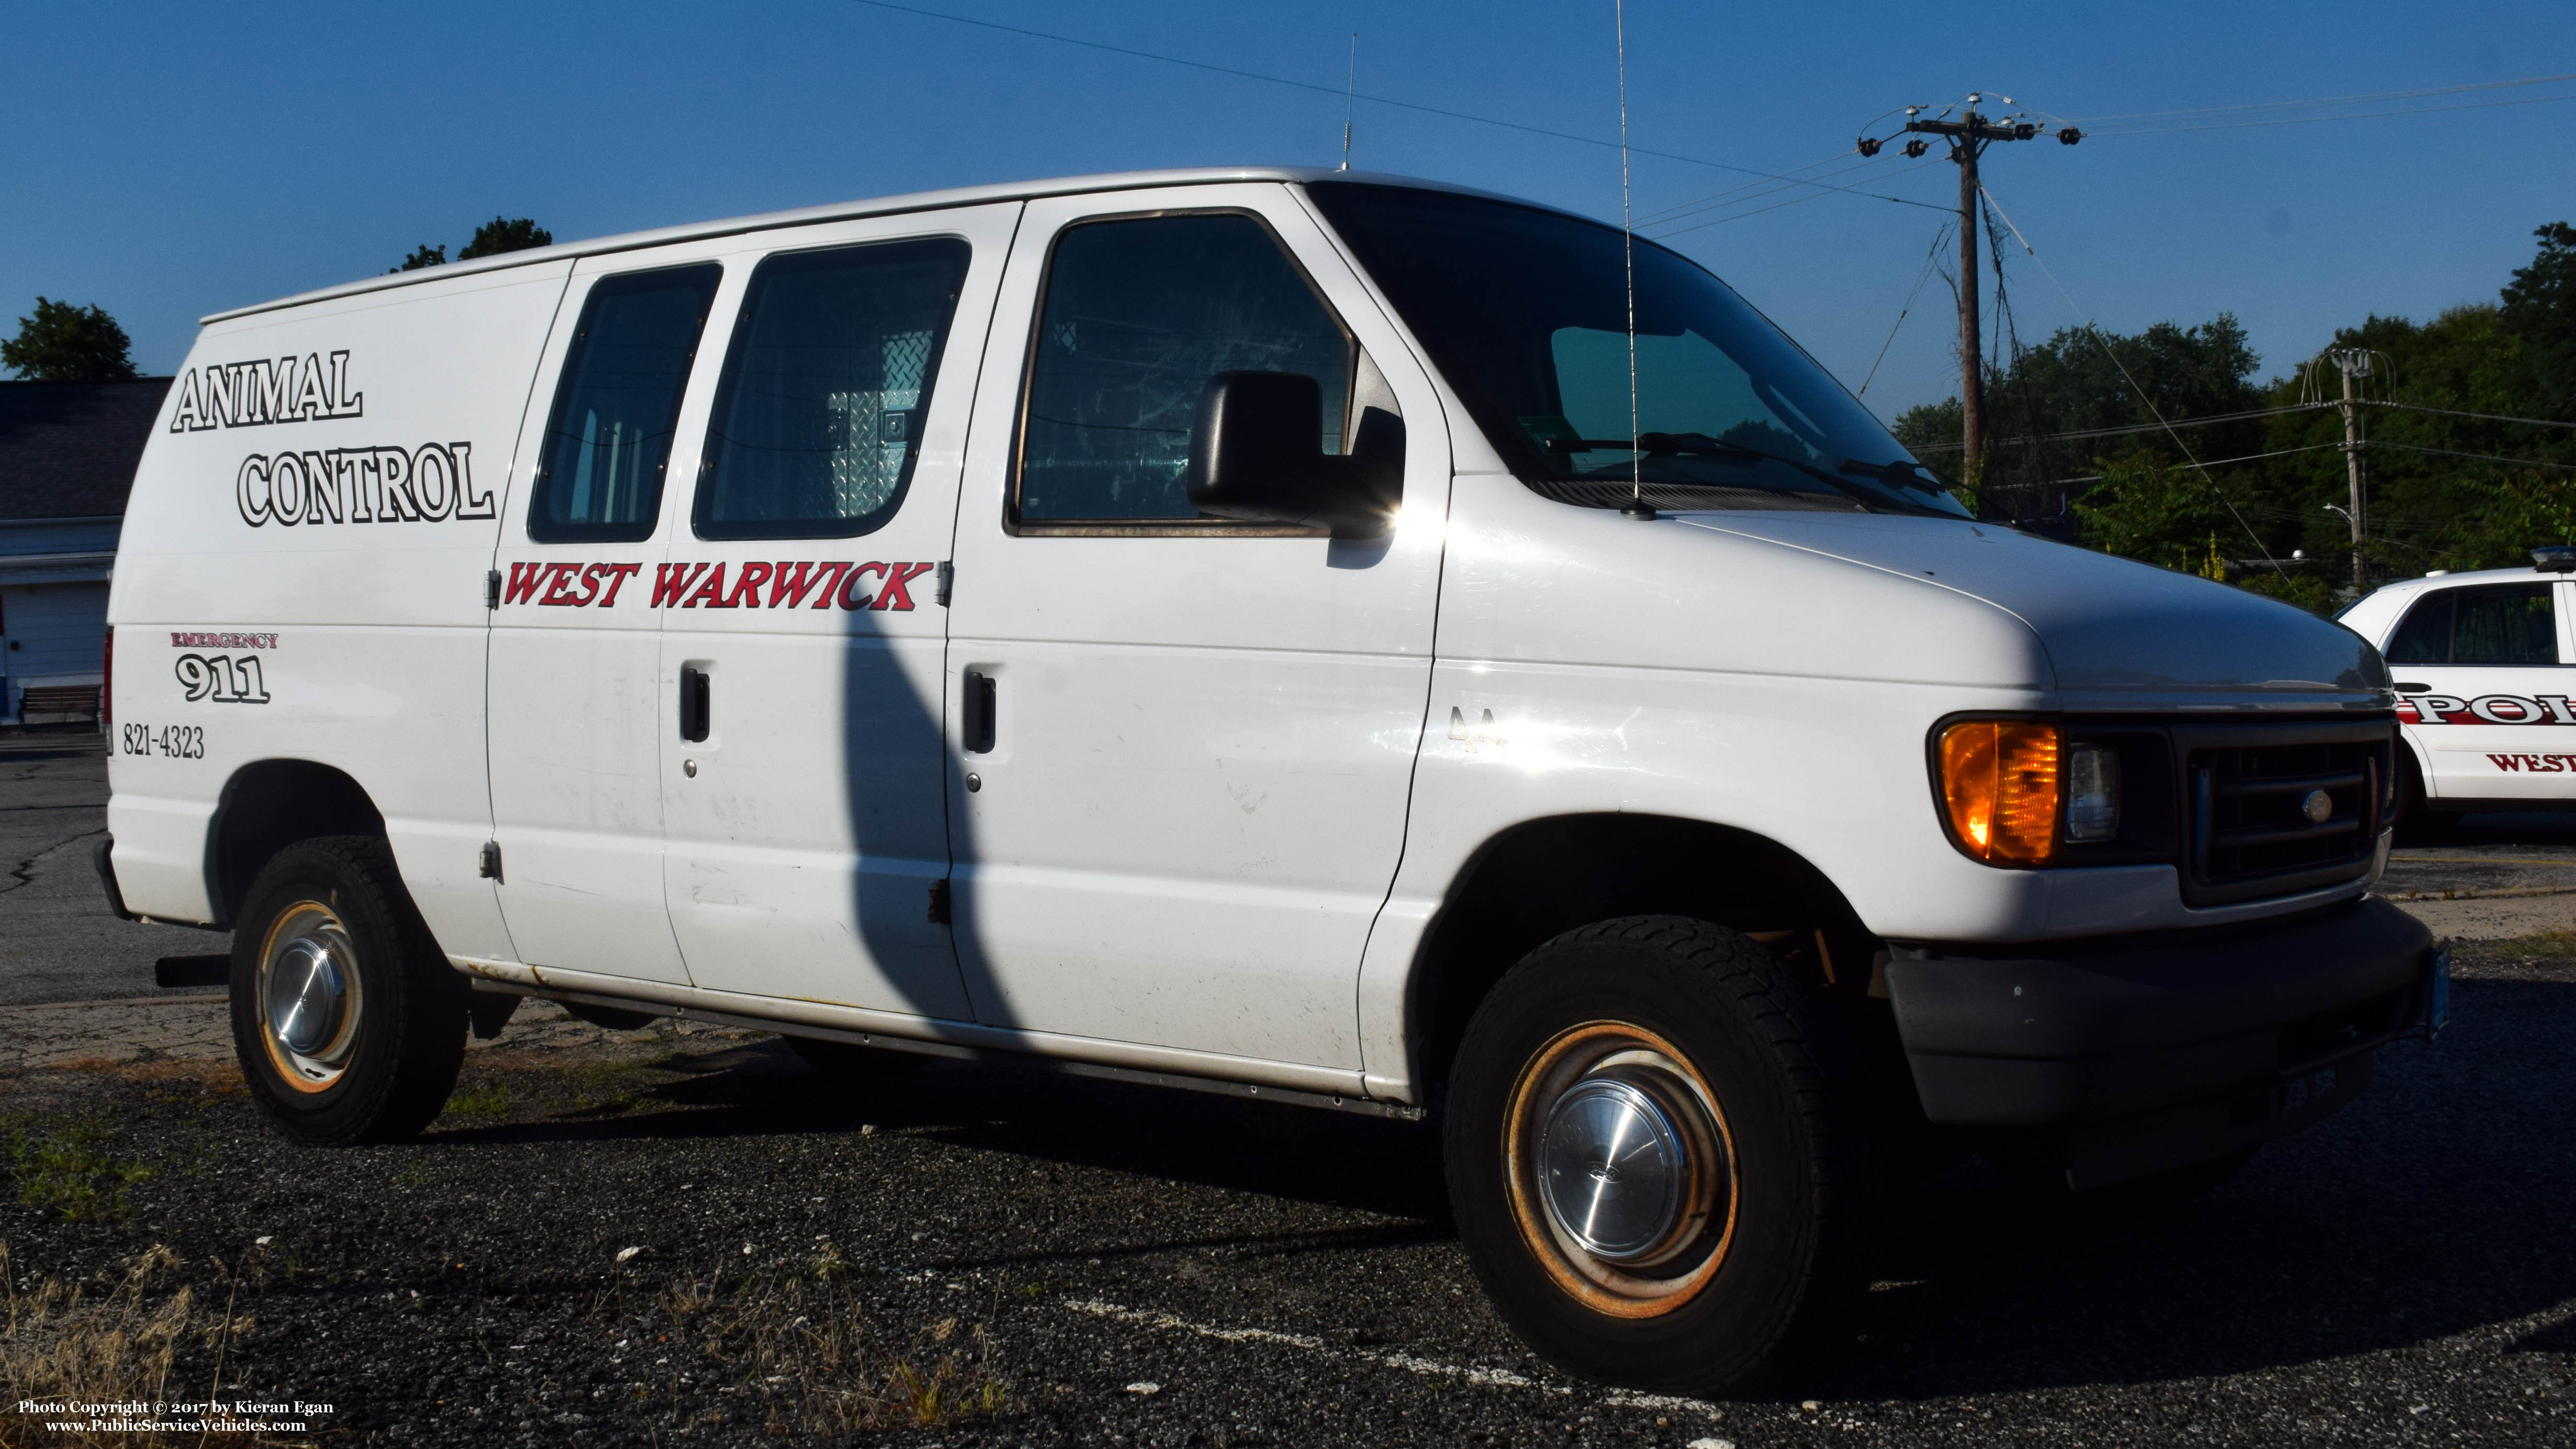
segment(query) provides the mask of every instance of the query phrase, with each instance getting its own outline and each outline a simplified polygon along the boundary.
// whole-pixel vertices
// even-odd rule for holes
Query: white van
[[[653,232],[377,278],[209,318],[140,468],[115,581],[111,897],[122,912],[233,931],[232,1012],[248,1081],[286,1131],[323,1143],[411,1134],[440,1111],[466,1037],[532,994],[609,1023],[677,1013],[781,1031],[822,1068],[864,1078],[916,1057],[1014,1053],[1072,1070],[1442,1122],[1459,1229],[1500,1311],[1555,1362],[1604,1380],[1712,1391],[1782,1359],[1847,1300],[1891,1166],[1978,1146],[2051,1164],[2076,1190],[2224,1166],[2361,1091],[2377,1045],[2436,1023],[2446,964],[2419,925],[2365,893],[2385,860],[2394,722],[2380,656],[2346,630],[2236,590],[2028,537],[1971,517],[1825,372],[1713,275],[1651,242],[1634,244],[1635,404],[1622,233],[1574,215],[1456,188],[1319,171],[1162,172],[944,192]]]
[[[2576,547],[2534,548],[2534,568],[2432,574],[2382,587],[2346,608],[2338,620],[2380,649],[2394,674],[2400,730],[2398,815],[2410,828],[2437,831],[2475,810],[2576,810],[2576,580]]]

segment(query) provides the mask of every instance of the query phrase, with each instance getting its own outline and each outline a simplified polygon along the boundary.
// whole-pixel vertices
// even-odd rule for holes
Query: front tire
[[[401,1140],[415,1135],[440,1113],[460,1071],[467,1023],[469,983],[450,967],[410,901],[384,841],[364,836],[307,840],[283,849],[260,871],[248,894],[234,937],[230,1006],[236,1053],[254,1099],[288,1134],[308,1143],[333,1146]]]
[[[2443,843],[2455,836],[2459,813],[2435,811],[2428,803],[2420,771],[2410,750],[2400,741],[2399,748],[2397,801],[2392,820],[2393,844],[2400,846],[2417,846]]]
[[[1511,970],[1479,1008],[1464,1037],[1449,1091],[1445,1143],[1452,1202],[1472,1264],[1502,1315],[1542,1357],[1591,1380],[1692,1393],[1717,1393],[1769,1375],[1794,1357],[1846,1306],[1857,1279],[1863,1170],[1850,1048],[1822,993],[1779,967],[1761,946],[1733,930],[1681,917],[1631,917],[1591,925],[1547,942]]]

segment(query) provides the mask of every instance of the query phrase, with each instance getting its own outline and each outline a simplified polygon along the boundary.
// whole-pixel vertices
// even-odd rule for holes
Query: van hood
[[[2039,538],[1995,524],[1902,515],[1730,512],[1680,515],[1674,521],[1924,581],[1980,600],[2019,618],[2037,634],[2069,707],[2105,709],[2229,704],[2228,695],[2253,705],[2364,708],[2392,708],[2388,671],[2376,649],[2354,632],[2285,604],[2219,583]]]

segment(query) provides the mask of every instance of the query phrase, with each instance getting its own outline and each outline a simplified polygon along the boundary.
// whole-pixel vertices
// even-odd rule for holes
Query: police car
[[[1711,1393],[1782,1361],[1863,1281],[1888,1163],[1979,1142],[2050,1162],[2076,1190],[2218,1170],[2354,1099],[2381,1044],[2437,1024],[2444,961],[2418,923],[2367,893],[2388,845],[2396,717],[2380,655],[2348,630],[2236,589],[2029,537],[1972,516],[1801,348],[1695,262],[1575,214],[1435,183],[1257,167],[1094,177],[893,197],[575,243],[355,282],[208,317],[139,466],[113,589],[111,840],[98,862],[115,910],[229,932],[233,1038],[254,1097],[287,1134],[328,1145],[416,1134],[441,1112],[466,1040],[535,995],[604,1023],[675,1014],[773,1029],[854,1093],[909,1061],[1007,1055],[1082,1073],[1411,1119],[1435,1113],[1467,1256],[1505,1318],[1554,1362],[1611,1381]]]
[[[2533,549],[2534,568],[2433,574],[2380,588],[2347,608],[2338,620],[2378,647],[2394,676],[2404,748],[2400,755],[2401,815],[2435,829],[2470,811],[2576,809],[2576,593],[2576,546]]]

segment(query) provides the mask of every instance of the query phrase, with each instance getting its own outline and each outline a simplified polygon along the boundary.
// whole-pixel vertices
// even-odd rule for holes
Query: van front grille
[[[2188,827],[2185,896],[2190,904],[2207,905],[2295,893],[2356,879],[2371,867],[2381,826],[2392,758],[2389,725],[2373,722],[2355,725],[2292,725],[2178,730]]]

